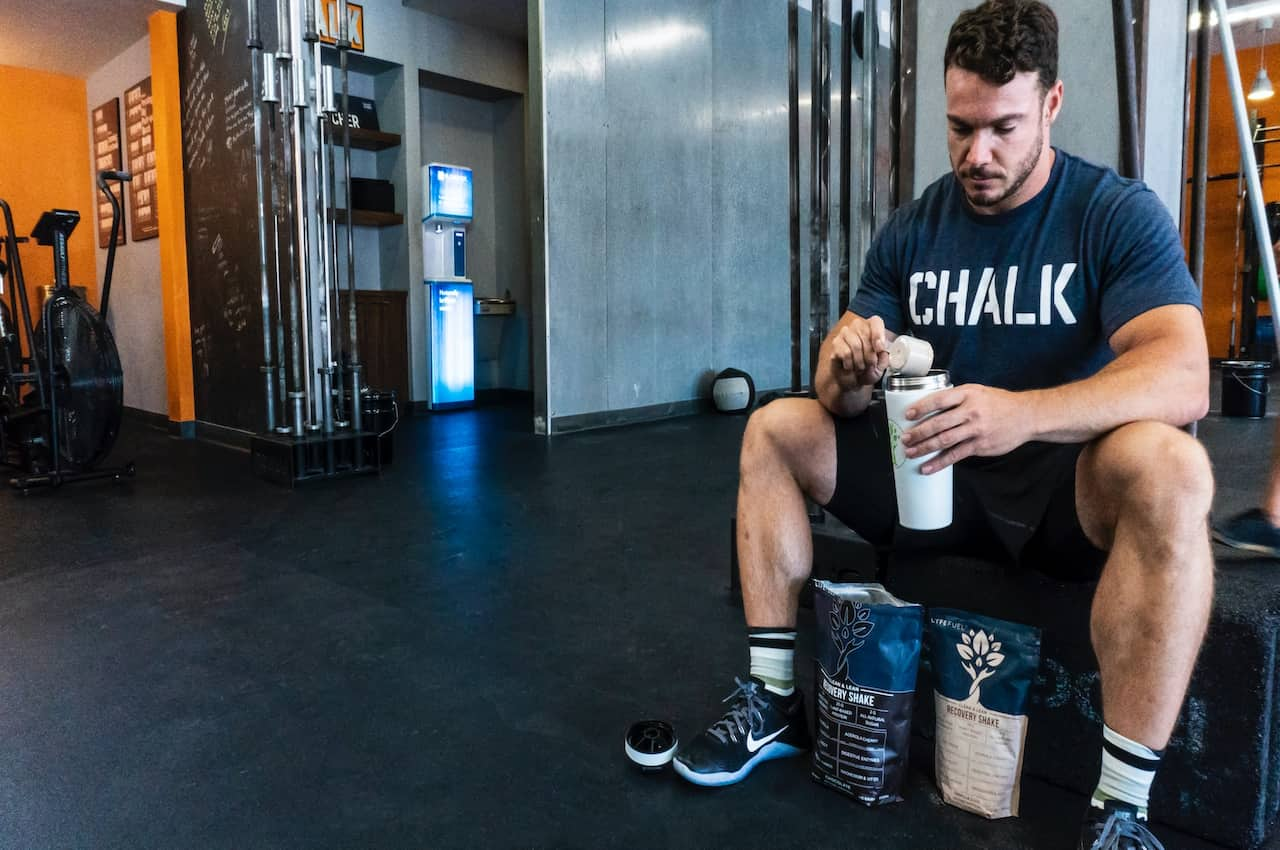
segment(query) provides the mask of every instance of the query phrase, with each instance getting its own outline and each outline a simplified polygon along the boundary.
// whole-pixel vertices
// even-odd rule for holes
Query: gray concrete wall
[[[166,366],[160,271],[160,237],[158,238],[135,243],[128,227],[128,187],[125,198],[126,244],[117,248],[108,317],[121,358],[124,375],[124,402],[127,406],[164,415],[168,414]],[[124,145],[125,123],[123,100],[125,90],[151,74],[149,38],[143,38],[86,78],[91,147],[88,153],[92,160],[92,110],[111,98],[121,98],[121,140]],[[98,245],[96,211],[82,210],[82,221],[74,238],[91,240]],[[106,259],[106,248],[97,250],[97,275],[95,281],[73,281],[100,291]],[[95,204],[102,196],[95,184],[93,191]]]
[[[710,375],[730,365],[749,371],[761,388],[784,386],[790,379],[786,93],[786,4],[777,0],[588,0],[544,0],[543,9],[542,86],[546,174],[546,276],[548,411],[551,421],[585,415],[678,404],[704,396]],[[802,180],[805,201],[803,289],[808,291],[808,74],[802,73]],[[833,110],[832,202],[838,182],[838,110]],[[808,68],[809,15],[801,15],[801,65]],[[835,256],[833,216],[832,284],[834,305]],[[838,49],[839,29],[833,29],[833,50]],[[838,72],[831,87],[838,99]]]
[[[1149,0],[1146,60],[1146,95],[1143,133],[1144,179],[1161,198],[1177,223],[1181,221],[1186,156],[1185,149],[1187,79],[1186,74],[1187,16],[1184,0]]]
[[[503,297],[508,291],[517,304],[517,315],[505,321],[502,345],[500,387],[527,390],[531,388],[530,340],[531,322],[530,226],[526,166],[526,114],[524,97],[503,99],[494,103],[494,142],[495,284],[492,294]]]

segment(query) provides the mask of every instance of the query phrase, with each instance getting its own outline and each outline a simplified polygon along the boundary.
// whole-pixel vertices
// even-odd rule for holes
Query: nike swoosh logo
[[[747,749],[750,753],[754,753],[762,747],[775,739],[788,729],[790,726],[785,726],[777,731],[761,739],[755,739],[753,733],[749,730],[746,742]]]

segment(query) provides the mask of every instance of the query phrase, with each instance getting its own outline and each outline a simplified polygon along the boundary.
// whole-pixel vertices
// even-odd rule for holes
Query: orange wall
[[[27,236],[42,212],[54,208],[78,210],[84,217],[68,242],[71,284],[87,286],[91,299],[96,298],[96,266],[91,167],[89,156],[88,114],[85,82],[80,78],[0,65],[0,197],[10,203],[18,236]],[[31,242],[21,247],[22,263],[34,310],[38,307],[36,287],[53,283],[52,250]]]
[[[1206,330],[1211,357],[1227,357],[1230,340],[1234,277],[1233,272],[1237,230],[1237,179],[1208,183],[1206,211],[1204,305]],[[1210,176],[1238,172],[1240,155],[1231,100],[1227,89],[1225,68],[1221,56],[1214,56],[1211,70],[1208,172]],[[1280,125],[1280,94],[1270,100],[1248,105],[1250,109],[1256,109],[1267,125]],[[1240,73],[1247,87],[1251,85],[1259,66],[1259,51],[1255,48],[1240,53]],[[1280,201],[1280,168],[1263,171],[1263,191],[1266,201]],[[1267,67],[1273,83],[1280,85],[1280,43],[1267,48]],[[1280,163],[1280,144],[1266,146],[1265,162]],[[1189,137],[1186,175],[1190,176],[1194,148],[1193,139]],[[1184,213],[1184,222],[1190,223],[1188,191],[1188,203]],[[1192,103],[1194,105],[1194,74],[1192,75]]]

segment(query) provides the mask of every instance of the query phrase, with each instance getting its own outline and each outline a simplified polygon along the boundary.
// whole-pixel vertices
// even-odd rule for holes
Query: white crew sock
[[[1091,804],[1102,809],[1108,800],[1120,801],[1136,807],[1138,819],[1146,820],[1150,788],[1164,751],[1155,751],[1139,743],[1122,736],[1104,724],[1103,758],[1099,783],[1093,794]]]
[[[794,630],[767,628],[749,628],[750,675],[762,681],[769,692],[782,696],[787,696],[794,692],[794,651],[796,634]]]

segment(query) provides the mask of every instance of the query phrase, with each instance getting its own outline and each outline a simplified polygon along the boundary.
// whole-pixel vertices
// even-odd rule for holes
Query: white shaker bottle
[[[922,474],[920,467],[936,456],[938,452],[915,458],[907,458],[900,436],[923,419],[908,420],[904,413],[912,403],[951,386],[947,370],[932,370],[922,376],[890,375],[886,381],[885,400],[900,525],[915,530],[936,530],[949,526],[952,521],[953,470],[951,466],[930,475]]]

